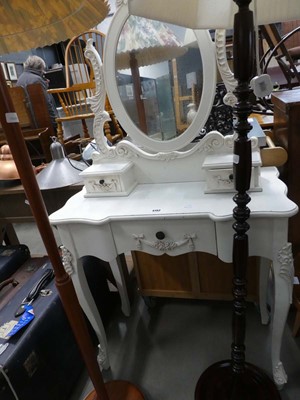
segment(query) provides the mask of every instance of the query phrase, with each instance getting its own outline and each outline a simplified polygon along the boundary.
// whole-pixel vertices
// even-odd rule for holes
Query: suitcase
[[[17,245],[9,245],[5,246],[1,245],[0,248],[0,283],[8,279],[24,262],[30,258],[30,252],[27,246],[23,244]]]
[[[45,292],[50,292],[45,296],[40,296],[32,303],[35,317],[31,322],[8,340],[0,338],[0,345],[8,343],[8,347],[0,355],[0,400],[67,400],[71,393],[83,369],[84,364],[63,308],[53,279],[47,286]],[[11,320],[23,299],[42,276],[47,268],[51,268],[51,264],[47,262],[34,272],[18,291],[2,308],[0,312],[0,326]]]
[[[48,256],[40,257],[30,258],[21,265],[9,278],[4,281],[0,282],[0,314],[2,308],[19,292],[24,285],[35,272],[36,271],[48,262]]]

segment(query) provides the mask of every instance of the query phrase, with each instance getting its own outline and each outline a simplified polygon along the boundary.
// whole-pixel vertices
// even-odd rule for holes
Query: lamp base
[[[117,381],[112,381],[105,383],[105,387],[109,400],[144,400],[145,398],[138,388],[137,388],[131,383],[127,381],[115,380]],[[99,400],[94,389],[84,400]]]
[[[200,377],[197,383],[195,393],[195,400],[268,400],[280,400],[281,398],[274,383],[262,370],[251,364],[245,362],[245,372],[234,378],[230,360],[225,360],[211,365]]]

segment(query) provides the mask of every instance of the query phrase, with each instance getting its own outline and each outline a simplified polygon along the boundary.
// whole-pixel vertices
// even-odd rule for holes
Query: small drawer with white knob
[[[233,168],[233,164],[234,158],[233,154],[215,154],[213,155],[208,155],[205,159],[203,164],[203,168],[205,171],[206,184],[205,193],[215,193],[234,192],[235,190]],[[260,154],[257,150],[252,153],[252,165],[250,187],[249,191],[261,191],[260,182],[260,167],[261,163]]]
[[[132,162],[127,162],[123,163],[113,163],[93,164],[82,172],[80,174],[83,178],[86,191],[85,197],[119,196],[126,196],[133,190],[137,183],[135,179]]]

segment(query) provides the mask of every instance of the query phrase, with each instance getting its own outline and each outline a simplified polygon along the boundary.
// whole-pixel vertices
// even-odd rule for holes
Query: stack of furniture
[[[295,88],[292,90],[288,90],[272,93],[272,102],[274,105],[274,142],[285,148],[288,154],[288,160],[280,169],[280,175],[282,180],[286,183],[288,190],[288,197],[292,200],[299,206],[300,204],[300,190],[299,186],[300,176],[300,163],[299,154],[300,138],[299,134],[300,124],[300,89]],[[300,219],[299,213],[289,219],[289,241],[292,243],[295,268],[295,273],[300,279],[300,233],[299,229]],[[299,285],[294,285],[294,301],[297,311],[297,316],[293,331],[294,336],[299,333],[300,325],[300,305],[299,307],[300,294]]]

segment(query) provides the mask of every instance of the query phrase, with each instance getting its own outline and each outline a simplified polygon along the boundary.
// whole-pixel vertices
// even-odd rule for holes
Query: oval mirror
[[[154,151],[172,151],[181,149],[192,141],[201,131],[209,115],[213,102],[215,93],[216,69],[214,46],[208,31],[196,31],[173,25],[134,16],[129,16],[127,6],[121,6],[117,11],[112,22],[105,41],[104,60],[104,74],[107,93],[114,111],[121,125],[131,139],[138,145]]]

